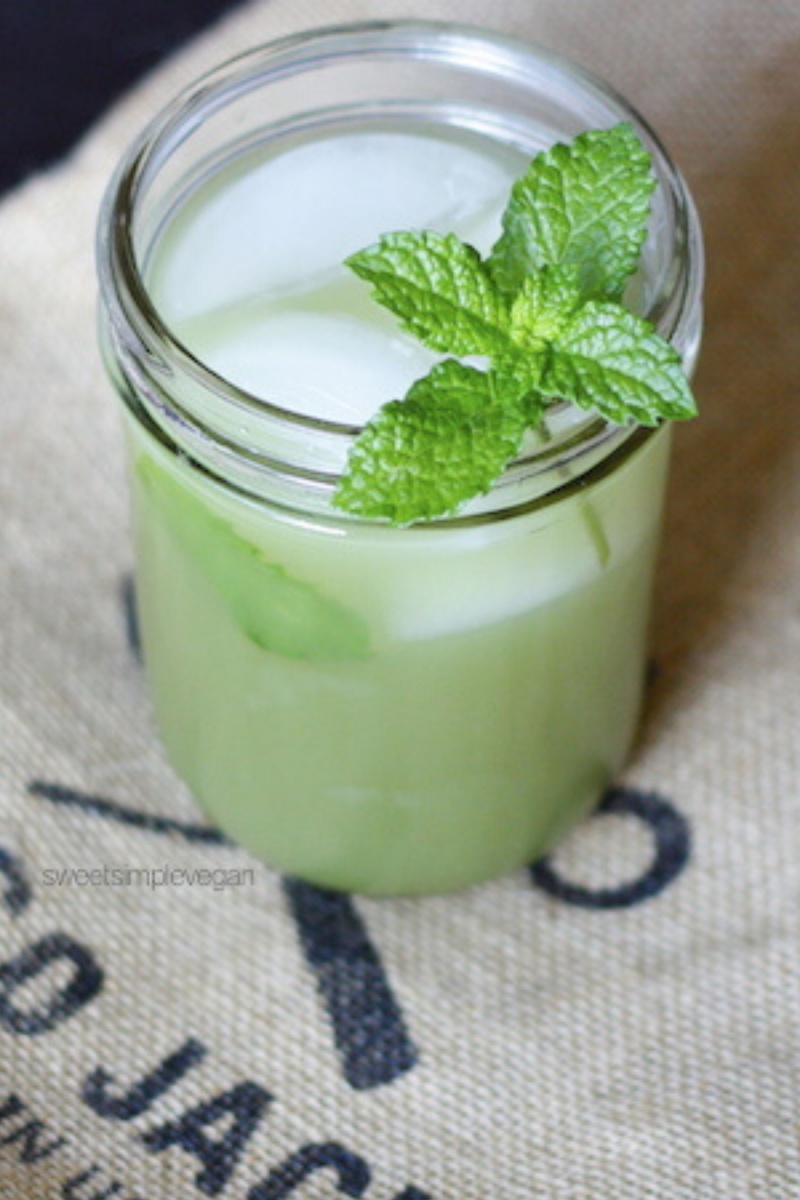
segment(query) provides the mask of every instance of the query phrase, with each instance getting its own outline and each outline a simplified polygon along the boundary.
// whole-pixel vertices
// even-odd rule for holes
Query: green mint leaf
[[[458,355],[493,355],[506,345],[509,316],[507,301],[490,277],[476,250],[460,241],[456,236],[425,232],[401,232],[384,235],[377,244],[347,258],[347,265],[359,276],[373,285],[375,298],[398,317],[405,328],[433,350]]]
[[[449,515],[464,501],[488,490],[518,450],[527,419],[521,407],[497,402],[492,376],[448,358],[433,368],[429,375],[413,385],[405,399],[385,405],[359,436],[334,499],[338,508],[368,518],[385,518],[397,525]]]
[[[593,409],[612,422],[623,424],[633,421],[653,427],[664,419],[683,419],[696,415],[696,406],[678,354],[647,322],[616,304],[590,301],[580,309],[552,343],[547,363],[540,378],[540,387],[547,395],[566,399],[585,409]]]
[[[539,351],[561,331],[568,322],[581,300],[578,270],[572,266],[545,267],[524,281],[512,305],[510,321],[510,332],[513,342],[523,349]]]
[[[488,266],[499,287],[513,296],[524,284],[527,276],[545,266],[566,263],[578,267],[583,298],[619,299],[636,266],[645,237],[650,197],[656,184],[650,171],[650,157],[629,123],[622,123],[609,130],[582,133],[570,145],[558,144],[537,156],[524,176],[512,187],[511,198],[503,218],[503,233],[491,252]]]
[[[533,426],[540,422],[546,402],[539,391],[543,375],[549,359],[550,344],[569,323],[581,302],[577,270],[571,266],[544,267],[525,280],[511,308],[510,325],[511,345],[493,360],[492,374],[494,381],[496,398],[501,402],[527,406],[528,425]]]
[[[538,424],[548,402],[543,396],[540,390],[542,381],[549,359],[549,348],[545,346],[538,351],[526,353],[513,352],[501,357],[496,360],[491,373],[494,382],[496,394],[501,402],[511,404],[523,409],[527,414],[526,425],[532,427]]]
[[[191,557],[225,601],[232,616],[248,638],[260,648],[293,659],[323,659],[346,660],[366,657],[369,651],[367,626],[362,617],[314,587],[291,576],[283,567],[269,562],[258,548],[239,536],[227,522],[210,512],[197,496],[147,456],[137,458],[135,470],[159,518],[163,520],[182,549]]]

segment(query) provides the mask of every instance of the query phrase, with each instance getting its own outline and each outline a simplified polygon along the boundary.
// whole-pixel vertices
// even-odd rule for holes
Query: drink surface
[[[506,520],[396,530],[361,522],[329,522],[245,499],[205,479],[130,423],[139,564],[138,587],[146,655],[159,724],[174,765],[207,809],[234,837],[276,865],[320,884],[360,891],[413,893],[458,888],[521,865],[546,850],[609,784],[628,753],[639,708],[649,592],[669,440],[661,431],[582,491],[554,479],[563,496]],[[191,352],[227,380],[282,407],[332,421],[358,424],[428,371],[435,357],[401,332],[341,261],[391,229],[428,227],[453,232],[485,251],[496,238],[509,187],[526,165],[517,151],[473,134],[388,129],[320,138],[234,164],[201,187],[166,225],[150,261],[150,288],[163,317]]]

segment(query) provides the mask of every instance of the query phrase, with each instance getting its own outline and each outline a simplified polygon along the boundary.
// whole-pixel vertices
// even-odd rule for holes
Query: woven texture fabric
[[[786,0],[676,0],[668,6],[621,0],[431,0],[423,6],[366,0],[275,0],[251,5],[203,36],[126,98],[63,165],[12,193],[0,208],[0,612],[0,1193],[5,1200],[323,1199],[341,1194],[379,1200],[790,1200],[800,1196],[800,916],[800,405],[800,72],[800,8]],[[654,628],[655,671],[641,740],[619,788],[547,863],[459,896],[409,901],[352,900],[286,881],[213,835],[159,751],[134,641],[129,599],[131,560],[118,415],[95,348],[94,220],[104,185],[129,138],[184,83],[229,54],[288,31],[355,18],[425,15],[494,26],[566,52],[616,84],[662,134],[698,197],[708,243],[707,335],[697,382],[703,418],[678,433]],[[62,867],[208,870],[205,886],[59,884]]]

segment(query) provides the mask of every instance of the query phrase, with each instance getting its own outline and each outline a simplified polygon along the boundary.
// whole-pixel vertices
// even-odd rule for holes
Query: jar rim
[[[659,297],[661,312],[644,311],[660,333],[680,350],[687,345],[691,369],[696,348],[690,329],[698,324],[704,275],[704,259],[699,220],[688,188],[657,134],[631,104],[609,84],[570,59],[527,40],[472,25],[442,21],[403,19],[366,21],[322,26],[285,36],[247,50],[220,64],[180,91],[143,129],[123,156],[104,195],[98,224],[97,255],[101,300],[116,354],[136,357],[157,390],[158,382],[147,365],[158,364],[156,375],[184,378],[199,390],[261,420],[272,420],[298,431],[352,443],[364,427],[294,411],[244,389],[212,369],[175,334],[153,300],[134,246],[134,217],[139,199],[170,154],[186,140],[202,119],[274,76],[311,69],[324,57],[341,59],[379,55],[402,57],[413,50],[414,57],[465,66],[464,51],[469,46],[473,61],[497,74],[512,71],[518,77],[524,76],[526,63],[542,64],[601,99],[618,119],[631,121],[650,152],[658,184],[667,189],[674,219],[676,250],[682,252],[669,295]],[[639,426],[615,426],[597,414],[587,414],[564,448],[564,461],[574,461],[584,446],[594,451],[605,445],[610,456]],[[506,470],[516,475],[540,467],[545,457],[547,471],[560,464],[558,443],[524,450]],[[203,424],[201,432],[214,439],[214,428]],[[179,422],[189,416],[176,404]]]

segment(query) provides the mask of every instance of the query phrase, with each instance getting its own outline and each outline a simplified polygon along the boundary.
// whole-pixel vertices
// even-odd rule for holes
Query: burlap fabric
[[[204,37],[118,107],[63,166],[12,194],[0,209],[0,285],[2,720],[0,751],[0,1195],[5,1200],[163,1200],[362,1196],[377,1200],[781,1200],[800,1197],[800,823],[800,447],[800,231],[800,8],[787,0],[635,0],[440,0],[423,5],[347,0],[275,0],[246,8]],[[459,896],[410,901],[355,901],[287,883],[214,835],[164,762],[154,735],[126,598],[131,563],[117,414],[94,347],[93,225],[102,187],[130,135],[184,82],[231,52],[299,27],[378,15],[442,16],[497,26],[568,52],[610,79],[651,118],[684,168],[701,205],[710,257],[706,345],[698,380],[704,418],[679,434],[654,636],[655,673],[642,743],[619,788],[548,864]],[[207,870],[190,885],[160,885],[158,870]]]

